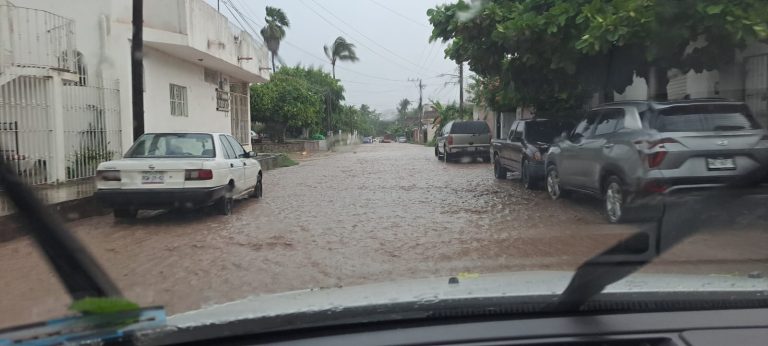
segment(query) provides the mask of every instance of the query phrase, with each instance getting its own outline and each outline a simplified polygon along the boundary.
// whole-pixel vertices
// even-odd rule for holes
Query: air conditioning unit
[[[229,82],[228,78],[222,77],[221,77],[219,81],[219,89],[225,91],[229,91]]]

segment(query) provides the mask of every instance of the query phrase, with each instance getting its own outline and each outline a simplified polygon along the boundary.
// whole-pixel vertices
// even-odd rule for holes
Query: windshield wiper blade
[[[56,215],[49,211],[45,205],[39,201],[32,190],[22,182],[19,177],[0,156],[0,186],[4,187],[8,197],[15,205],[21,221],[26,223],[26,228],[42,251],[72,298],[76,300],[87,297],[121,297],[120,291],[107,274],[102,269],[80,241],[64,227],[63,221]]]
[[[665,199],[663,215],[657,222],[645,224],[643,228],[601,253],[589,259],[579,266],[568,285],[555,302],[543,310],[547,312],[561,312],[576,311],[592,298],[601,293],[607,286],[628,276],[648,264],[674,246],[707,226],[711,226],[721,222],[725,225],[733,225],[737,216],[742,221],[758,221],[765,224],[768,213],[768,186],[753,187],[744,188],[727,187],[704,192],[670,196]],[[741,178],[734,186],[752,181],[765,175],[765,168]]]

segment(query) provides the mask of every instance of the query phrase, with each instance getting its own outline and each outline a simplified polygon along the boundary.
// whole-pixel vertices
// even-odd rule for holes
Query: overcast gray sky
[[[446,1],[428,0],[220,0],[232,5],[251,20],[255,29],[259,30],[264,24],[265,9],[267,5],[281,8],[287,14],[291,25],[278,53],[286,63],[319,66],[330,72],[330,64],[324,54],[322,45],[330,45],[336,37],[343,36],[357,46],[358,63],[337,62],[336,75],[342,82],[346,90],[346,103],[358,105],[365,103],[382,112],[391,112],[402,97],[418,102],[418,84],[408,79],[422,78],[426,87],[423,92],[425,104],[431,99],[447,102],[458,101],[458,84],[445,85],[446,82],[456,82],[455,78],[437,76],[442,73],[457,74],[457,66],[452,62],[444,58],[444,45],[439,42],[428,43],[431,30],[426,14],[428,9]],[[220,7],[223,14],[232,17],[222,2]],[[215,7],[217,0],[207,0]]]

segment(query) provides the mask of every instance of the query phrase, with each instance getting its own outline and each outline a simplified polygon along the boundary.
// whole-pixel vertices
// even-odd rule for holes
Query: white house
[[[131,66],[130,61],[132,2],[123,0],[0,0],[0,150],[17,165],[20,173],[31,183],[59,182],[93,176],[96,162],[121,155],[132,142]],[[232,133],[243,145],[250,145],[249,84],[267,81],[270,71],[265,46],[202,0],[144,0],[144,114],[145,131],[211,131]]]
[[[754,43],[747,46],[745,50],[732,52],[735,57],[734,63],[717,70],[700,72],[689,71],[686,75],[675,69],[668,72],[670,80],[667,89],[669,99],[673,100],[685,98],[704,98],[711,97],[724,98],[742,101],[747,103],[757,119],[764,126],[768,126],[768,44]],[[615,93],[614,97],[615,101],[644,99],[648,98],[648,88],[645,79],[636,77],[633,84],[622,94]],[[698,44],[694,43],[691,48]]]

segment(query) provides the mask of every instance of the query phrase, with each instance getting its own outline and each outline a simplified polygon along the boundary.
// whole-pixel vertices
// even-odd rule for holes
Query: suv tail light
[[[214,177],[213,176],[212,170],[208,169],[193,169],[189,170],[185,170],[185,180],[210,180]]]
[[[649,168],[655,168],[661,165],[667,154],[667,152],[665,151],[660,151],[648,155],[647,160]]]
[[[452,135],[450,135],[447,137],[447,141],[448,145],[453,145],[453,139]]]
[[[96,177],[100,180],[105,181],[121,181],[121,177],[120,172],[119,170],[100,170],[102,171],[97,171]]]

